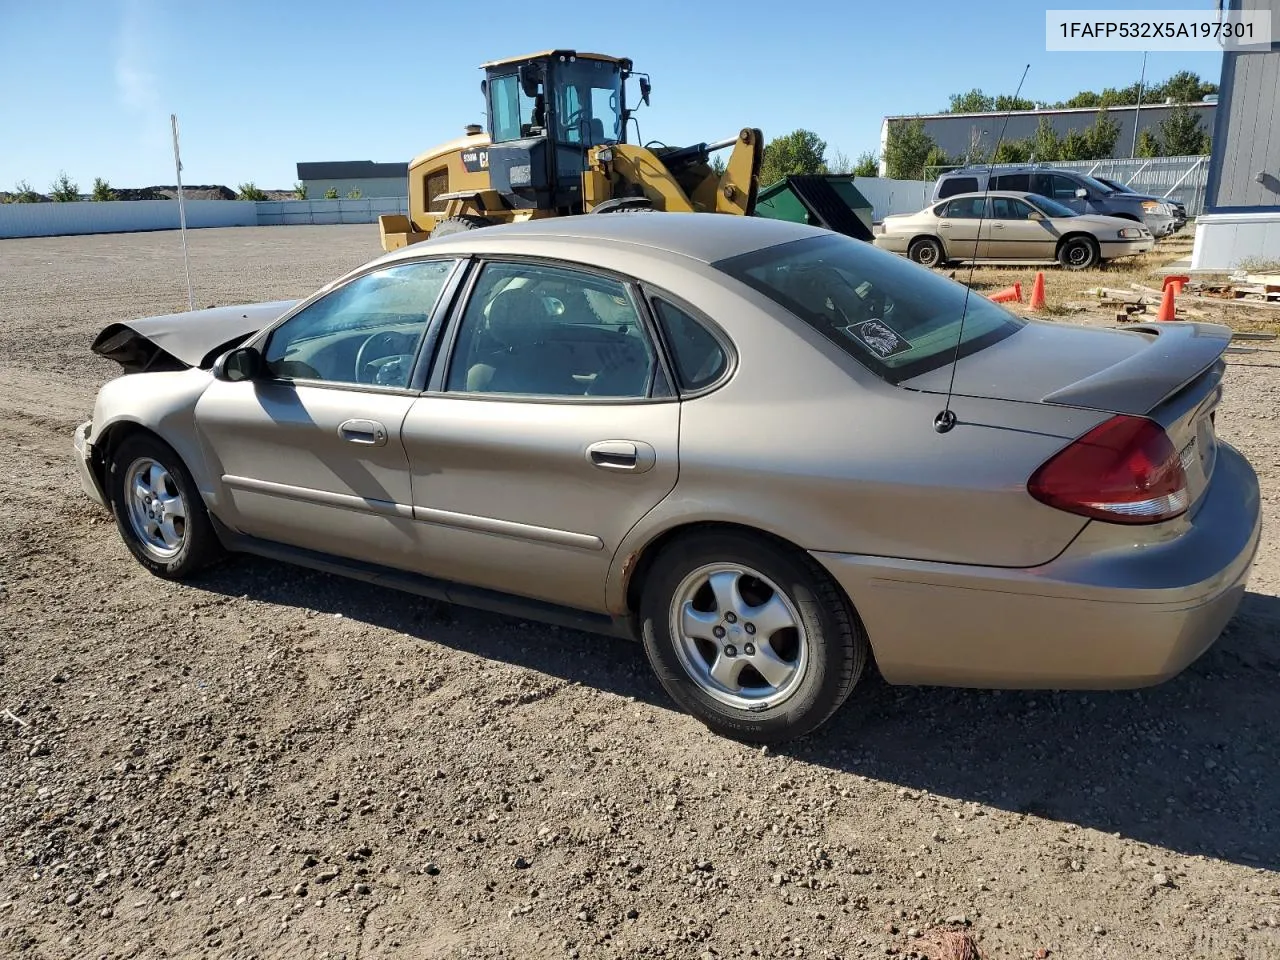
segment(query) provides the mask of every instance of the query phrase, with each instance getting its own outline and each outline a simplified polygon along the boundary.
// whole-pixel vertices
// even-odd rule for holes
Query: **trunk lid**
[[[954,395],[1053,405],[1148,417],[1163,427],[1181,458],[1193,504],[1209,482],[1216,456],[1214,412],[1220,400],[1225,366],[1221,358],[1231,339],[1231,330],[1221,325],[1177,322],[1136,325],[1122,329],[1097,328],[1033,321],[1011,337],[962,359],[956,366]],[[945,395],[952,368],[948,365],[902,384],[914,389]]]

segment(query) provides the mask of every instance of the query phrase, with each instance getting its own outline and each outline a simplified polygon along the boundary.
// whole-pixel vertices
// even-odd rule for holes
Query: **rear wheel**
[[[1100,258],[1099,248],[1096,240],[1091,237],[1083,236],[1077,236],[1066,239],[1058,249],[1058,261],[1064,268],[1072,270],[1082,270],[1096,266]]]
[[[179,457],[167,444],[148,434],[136,434],[121,442],[108,467],[107,489],[118,529],[126,545],[140,563],[155,575],[174,580],[185,579],[221,556],[223,552],[193,478]]]
[[[494,225],[494,221],[486,217],[475,215],[464,215],[447,219],[437,225],[431,233],[431,237],[442,237],[478,229],[489,226]]]
[[[868,643],[848,603],[824,571],[803,553],[741,533],[692,536],[671,545],[656,559],[641,599],[642,636],[650,662],[672,699],[718,734],[749,742],[774,743],[805,735],[820,727],[848,697],[866,664]]]
[[[936,238],[926,237],[914,240],[910,245],[908,252],[909,258],[920,265],[932,268],[942,265],[944,261],[944,252],[941,244]]]

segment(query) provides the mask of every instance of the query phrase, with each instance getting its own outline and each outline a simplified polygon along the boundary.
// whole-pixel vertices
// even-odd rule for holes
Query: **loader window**
[[[521,139],[531,135],[530,129],[532,125],[535,105],[534,100],[522,92],[516,74],[493,78],[489,82],[490,113],[493,143]]]
[[[605,61],[579,59],[573,62],[557,65],[555,77],[558,140],[563,143],[588,146],[621,142],[621,76],[617,64]]]

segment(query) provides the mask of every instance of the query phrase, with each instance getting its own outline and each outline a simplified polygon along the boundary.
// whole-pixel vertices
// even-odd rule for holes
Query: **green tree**
[[[100,177],[94,179],[92,194],[92,200],[101,202],[117,200],[117,194],[106,180]]]
[[[942,157],[941,163],[932,165],[946,165],[946,154],[939,150],[935,141],[925,132],[922,119],[916,118],[890,125],[884,155],[887,176],[894,179],[921,179],[924,175],[924,168],[931,158],[936,159],[934,151]]]
[[[1050,162],[1059,159],[1062,146],[1061,139],[1046,116],[1039,119],[1036,131],[1029,139],[1029,146],[1031,158],[1038,162]]]
[[[720,154],[716,154],[711,157],[709,165],[712,172],[717,178],[723,176],[727,169],[727,163]]]
[[[21,180],[16,183],[11,201],[17,203],[31,203],[40,202],[42,198],[33,189],[28,181]]]
[[[1019,96],[1005,95],[997,95],[994,101],[994,110],[998,112],[1033,110],[1038,105],[1033,101]]]
[[[346,195],[346,199],[359,199],[362,197],[362,193],[358,187],[353,187]]]
[[[262,201],[268,199],[266,194],[251,181],[239,185],[237,196],[238,200],[257,201]]]
[[[1024,163],[1030,160],[1031,154],[1031,140],[1003,140],[997,146],[990,161],[997,164],[1010,163]]]
[[[334,187],[329,187],[324,194],[324,199],[329,200],[334,200],[339,199],[339,195],[338,190]]]
[[[297,181],[294,188],[295,197],[300,200],[304,200],[308,199],[308,189],[305,183]]]
[[[1054,105],[1059,108],[1082,108],[1091,107],[1096,108],[1102,106],[1101,97],[1098,93],[1091,91],[1081,91],[1068,100],[1060,102]]]
[[[79,201],[80,195],[78,184],[70,180],[65,171],[61,171],[59,177],[51,184],[50,191],[51,199],[56,202],[72,202]]]
[[[1148,129],[1142,129],[1139,133],[1136,145],[1136,156],[1144,158],[1151,158],[1161,156],[1159,139]]]
[[[1208,153],[1210,144],[1208,135],[1201,127],[1200,118],[1188,107],[1180,104],[1174,107],[1167,118],[1159,124],[1162,153],[1167,156],[1179,156],[1202,155]]]
[[[936,180],[937,176],[947,167],[953,165],[953,161],[942,148],[934,144],[926,154],[921,165],[921,172],[917,175],[909,177],[903,179],[919,179]]]
[[[989,112],[995,108],[995,98],[988,95],[978,88],[974,88],[966,92],[950,95],[948,112],[955,113],[970,113]]]
[[[851,170],[853,176],[866,177],[877,177],[879,173],[879,158],[873,151],[865,151],[859,155]]]
[[[824,170],[827,174],[838,175],[851,175],[853,165],[847,154],[840,150],[836,150],[827,161],[824,165]]]
[[[1161,84],[1153,86],[1149,94],[1144,97],[1144,101],[1161,102],[1172,100],[1176,103],[1197,103],[1202,101],[1204,96],[1218,92],[1217,84],[1202,81],[1198,75],[1191,71],[1183,70],[1177,72]]]
[[[1105,111],[1100,110],[1096,116],[1093,125],[1085,130],[1090,156],[1084,159],[1104,159],[1112,157],[1120,134],[1120,124]]]
[[[1089,139],[1085,133],[1077,130],[1070,130],[1062,140],[1058,160],[1084,160],[1091,159]]]
[[[820,174],[826,171],[825,157],[826,143],[811,130],[798,129],[768,142],[764,150],[760,178],[761,186],[770,185],[788,175]]]

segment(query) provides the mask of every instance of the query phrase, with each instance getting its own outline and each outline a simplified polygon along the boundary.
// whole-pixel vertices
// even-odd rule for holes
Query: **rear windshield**
[[[813,327],[827,339],[890,383],[897,383],[949,363],[954,355],[964,319],[960,356],[970,355],[1017,332],[1026,322],[974,292],[967,297],[965,287],[875,246],[839,234],[801,239],[717,262],[713,266],[764,294]]]

